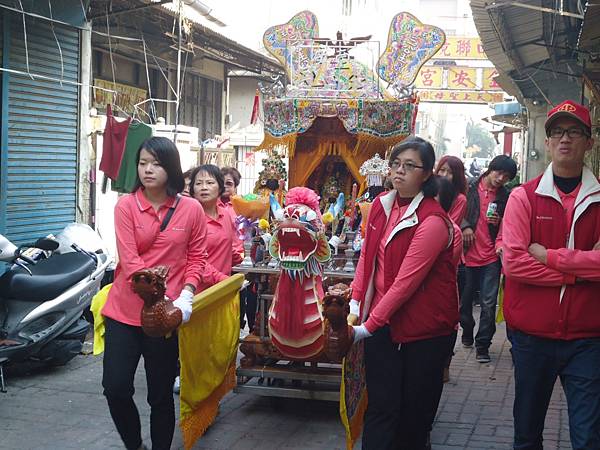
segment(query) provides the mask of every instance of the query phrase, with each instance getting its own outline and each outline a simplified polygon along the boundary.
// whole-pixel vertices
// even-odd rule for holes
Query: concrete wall
[[[528,128],[526,133],[526,141],[525,146],[527,154],[521,169],[521,181],[524,182],[534,178],[543,172],[549,161],[545,146],[545,138],[546,138],[544,125],[547,114],[547,105],[535,105],[531,102],[527,101],[525,106],[527,107],[529,116],[528,119]]]

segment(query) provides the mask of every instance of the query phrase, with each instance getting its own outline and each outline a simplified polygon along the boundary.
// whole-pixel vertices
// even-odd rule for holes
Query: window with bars
[[[221,133],[223,83],[193,74],[187,73],[183,84],[182,93],[183,103],[180,108],[180,118],[179,123],[188,126],[197,127],[199,131],[199,140],[203,141]]]

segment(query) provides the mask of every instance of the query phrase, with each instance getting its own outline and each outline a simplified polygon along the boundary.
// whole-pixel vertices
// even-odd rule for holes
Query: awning
[[[555,9],[555,2],[550,0],[518,1],[506,1],[470,0],[474,21],[486,53],[499,72],[498,82],[506,92],[515,96],[523,103],[525,98],[536,99],[549,104],[555,104],[567,98],[579,98],[581,94],[582,72],[576,50],[577,40],[583,16],[578,9],[578,2],[574,0],[565,0],[561,2],[562,10]]]

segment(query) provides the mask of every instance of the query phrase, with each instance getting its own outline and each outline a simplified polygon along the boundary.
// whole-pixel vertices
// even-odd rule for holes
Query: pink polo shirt
[[[454,223],[460,227],[464,218],[465,218],[467,207],[467,202],[466,197],[463,193],[459,193],[453,203],[448,214]]]
[[[167,211],[174,204],[175,198],[171,197],[156,212],[143,193],[143,189],[139,189],[133,193],[124,196],[119,199],[115,208],[115,228],[117,249],[119,260],[115,274],[115,279],[102,312],[105,316],[129,325],[140,326],[143,300],[131,290],[131,276],[136,271],[161,265],[169,266],[166,297],[176,299],[186,283],[197,287],[201,281],[206,268],[207,258],[205,247],[206,235],[206,223],[201,205],[194,199],[182,196],[165,230],[161,232],[160,227]]]
[[[218,204],[218,205],[222,207],[227,214],[231,217],[234,224],[237,217],[237,216],[233,208],[231,201],[225,202],[219,199]]]
[[[497,189],[488,189],[482,179],[478,185],[478,189],[480,209],[475,234],[474,243],[465,252],[464,256],[465,262],[465,266],[470,267],[481,267],[492,263],[498,259],[495,248],[489,233],[488,224],[486,215],[489,203],[495,201]]]
[[[243,241],[240,237],[239,233],[237,231],[236,219],[238,217],[233,208],[231,201],[225,203],[221,200],[219,200],[218,205],[220,205],[224,210],[231,218],[234,225],[235,231],[236,229],[235,235],[236,239],[235,239],[233,244],[237,252],[244,256]]]
[[[233,222],[227,210],[218,203],[217,206],[217,218],[215,219],[205,214],[207,228],[206,237],[206,249],[208,256],[208,261],[202,283],[199,285],[198,290],[201,291],[223,280],[231,275],[232,266],[238,264],[242,261],[242,256],[243,250],[240,252],[241,241],[237,238],[237,233]]]

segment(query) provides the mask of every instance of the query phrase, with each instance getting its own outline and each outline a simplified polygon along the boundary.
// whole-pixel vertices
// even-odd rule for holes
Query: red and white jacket
[[[454,228],[448,216],[434,199],[424,198],[422,193],[418,194],[408,206],[386,240],[383,265],[385,290],[386,294],[375,307],[371,306],[374,294],[374,278],[376,264],[376,258],[396,196],[396,191],[391,191],[376,198],[370,211],[359,265],[364,269],[356,272],[361,278],[353,283],[353,298],[360,302],[362,320],[370,332],[389,322],[392,340],[398,343],[405,343],[452,334],[458,321],[458,298],[456,282],[456,269],[458,258],[453,255]],[[423,223],[432,216],[442,217],[444,224],[442,231],[448,231],[434,237],[442,240],[439,252],[433,254],[429,261],[422,261],[422,268],[407,279],[403,275],[407,253],[418,254],[420,250],[414,248],[413,238]],[[393,285],[395,291],[399,284],[405,287],[390,299],[390,290]],[[431,241],[421,245],[434,245]]]
[[[591,337],[600,337],[600,250],[591,250],[600,239],[600,184],[591,171],[584,167],[581,184],[572,211],[566,211],[554,182],[551,163],[541,176],[515,189],[510,195],[503,222],[503,259],[506,282],[504,294],[504,314],[509,327],[533,335],[546,338],[568,340]],[[540,263],[527,252],[531,243],[542,244],[548,251],[546,264]]]

